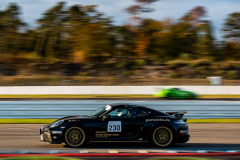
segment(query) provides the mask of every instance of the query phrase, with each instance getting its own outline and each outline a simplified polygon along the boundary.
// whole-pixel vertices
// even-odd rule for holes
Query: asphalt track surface
[[[89,144],[82,148],[75,149],[66,147],[65,144],[57,144],[39,143],[38,140],[40,139],[39,132],[39,128],[43,126],[43,124],[1,124],[0,127],[0,151],[4,153],[4,150],[51,150],[55,151],[58,150],[66,151],[79,150],[84,151],[89,153],[94,152],[106,152],[106,153],[118,151],[119,152],[123,151],[134,152],[140,151],[144,152],[148,151],[160,151],[169,150],[173,151],[178,150],[207,150],[228,151],[235,150],[240,151],[240,124],[189,124],[189,132],[191,137],[188,143],[182,144],[176,144],[169,148],[156,148],[151,145],[142,143],[129,144],[121,143],[101,143]]]
[[[19,151],[24,153],[27,150],[32,150],[41,151],[44,153],[59,151],[66,152],[72,152],[76,153],[76,150],[90,153],[98,152],[102,152],[107,153],[118,151],[119,152],[123,151],[132,152],[143,152],[147,151],[149,152],[153,151],[158,152],[167,152],[169,153],[177,151],[185,151],[189,152],[194,151],[219,151],[217,152],[226,151],[236,151],[240,152],[240,124],[189,124],[189,132],[191,136],[190,141],[185,144],[176,144],[169,148],[156,148],[151,145],[147,144],[141,144],[137,143],[133,144],[118,144],[120,143],[115,144],[111,143],[107,144],[91,144],[87,145],[83,148],[74,149],[68,148],[63,144],[55,145],[51,144],[39,143],[39,128],[43,126],[42,124],[35,125],[29,124],[0,124],[1,129],[0,132],[0,153],[10,152],[15,151]],[[139,100],[144,101],[157,101],[155,100],[163,101],[168,99],[144,98],[0,98],[0,101],[29,101],[64,100],[110,100],[135,101]],[[207,98],[205,99],[196,99],[201,100],[234,101],[240,101],[240,98]],[[111,158],[104,158],[97,157],[99,158],[80,158],[83,159],[89,159],[93,160],[98,159],[105,159],[109,160],[114,159],[122,159],[117,157]],[[239,159],[239,157],[210,157],[216,159]],[[128,158],[127,157],[123,159],[148,159],[147,157],[135,157]]]

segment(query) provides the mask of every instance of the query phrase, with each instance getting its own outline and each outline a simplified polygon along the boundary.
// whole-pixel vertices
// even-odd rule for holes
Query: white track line
[[[207,151],[205,150],[196,150],[196,152],[201,153],[207,153]]]
[[[24,154],[28,153],[28,150],[19,150],[19,154]]]
[[[232,150],[228,150],[225,152],[232,152],[233,153],[238,151]]]
[[[56,150],[49,150],[50,155],[51,154],[55,154],[59,152]]]
[[[88,151],[86,150],[79,150],[80,153],[88,153]]]
[[[140,153],[148,153],[148,151],[146,150],[136,150]]]
[[[173,150],[170,150],[166,152],[170,153],[179,153],[177,151]]]
[[[108,150],[110,154],[111,153],[118,153],[118,151],[116,150]]]

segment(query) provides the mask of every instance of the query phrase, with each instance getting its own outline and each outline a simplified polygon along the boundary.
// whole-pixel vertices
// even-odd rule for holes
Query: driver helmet
[[[116,111],[119,112],[118,115],[119,117],[122,116],[122,111],[123,110],[119,109]]]

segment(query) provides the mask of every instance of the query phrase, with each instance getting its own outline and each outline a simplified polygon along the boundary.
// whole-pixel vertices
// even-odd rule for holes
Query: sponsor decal
[[[52,134],[62,134],[62,131],[52,131]]]
[[[53,139],[57,139],[57,136],[53,136]]]
[[[166,118],[167,119],[159,118],[157,119],[146,119],[146,122],[152,122],[159,121],[170,122],[170,119]]]
[[[146,116],[150,114],[152,112],[148,111],[150,112],[144,111],[140,112],[136,115],[139,117]]]
[[[115,134],[108,133],[104,134],[95,134],[95,137],[98,138],[105,138],[114,137],[118,137],[119,135],[120,134]]]
[[[109,121],[108,124],[107,132],[121,132],[121,121]]]
[[[180,133],[188,133],[188,130],[180,130]]]
[[[111,106],[110,105],[106,105],[105,108],[106,111],[111,110]]]
[[[94,133],[108,133],[105,131],[97,131]]]

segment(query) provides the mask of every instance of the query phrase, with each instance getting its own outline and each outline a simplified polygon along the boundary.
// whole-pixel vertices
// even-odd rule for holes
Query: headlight
[[[61,121],[56,121],[53,125],[49,126],[52,128],[56,127],[60,125],[65,121],[63,120],[59,120]]]
[[[182,120],[177,120],[173,122],[176,124],[181,125],[183,125],[187,123]]]

